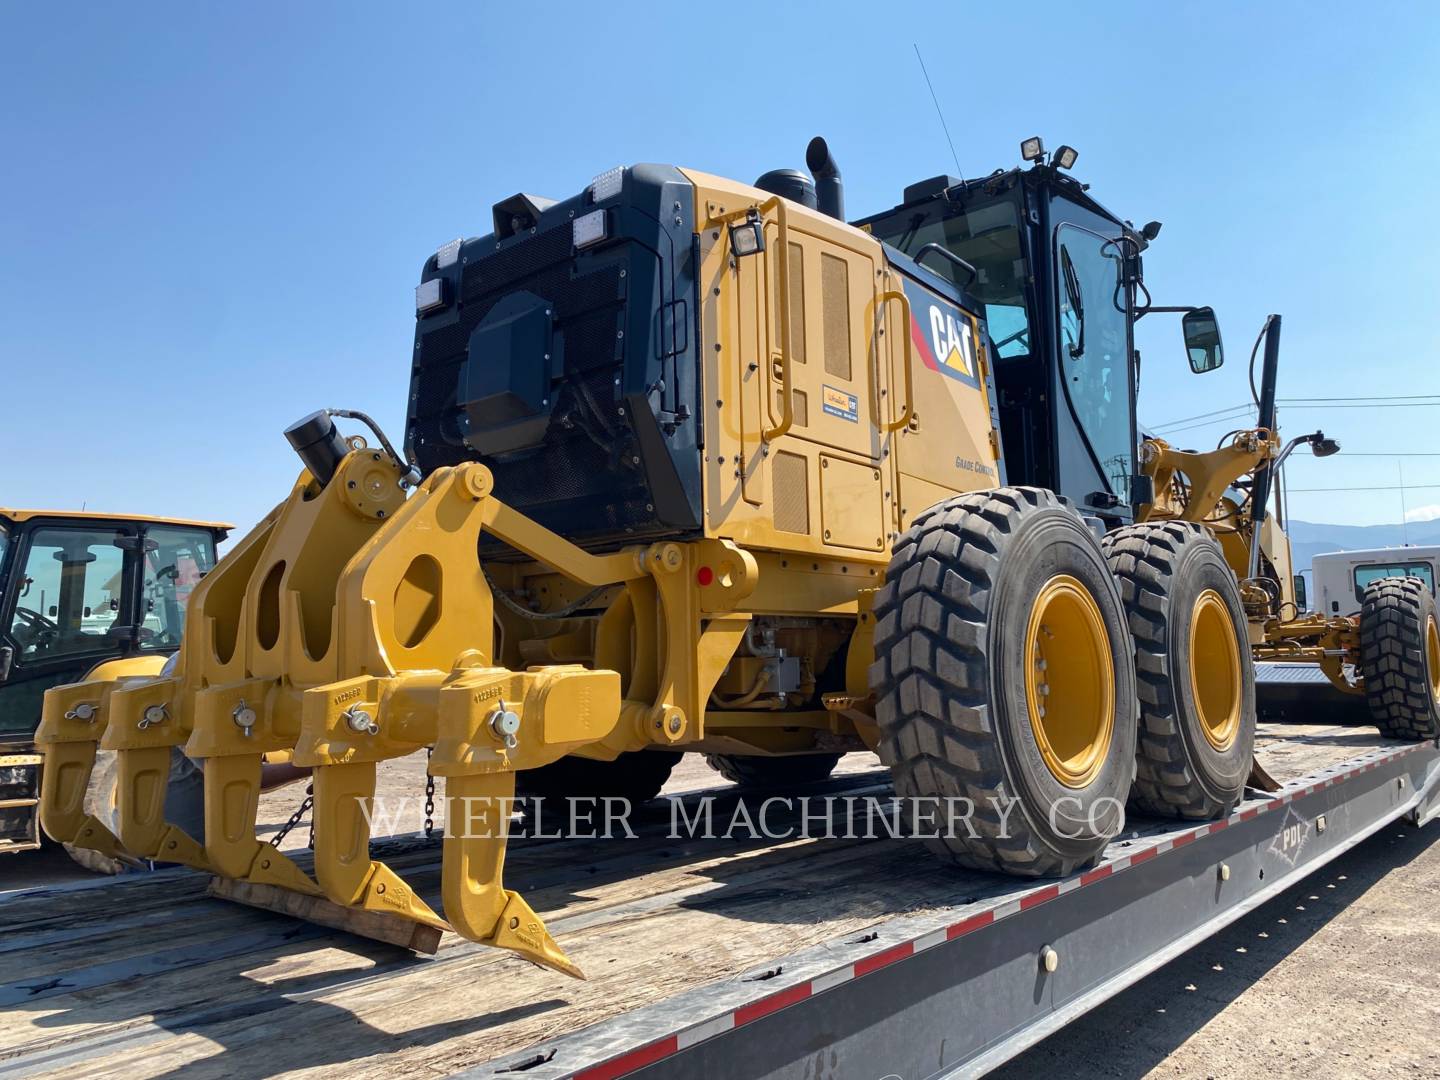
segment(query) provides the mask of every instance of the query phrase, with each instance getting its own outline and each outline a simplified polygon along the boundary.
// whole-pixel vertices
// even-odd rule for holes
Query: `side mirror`
[[[1293,582],[1295,598],[1295,603],[1298,610],[1303,613],[1309,610],[1308,605],[1307,590],[1306,581],[1303,575],[1298,574],[1293,576]]]
[[[1182,319],[1182,325],[1189,364],[1193,372],[1198,374],[1217,369],[1224,363],[1223,350],[1218,323],[1213,308],[1207,306],[1193,309],[1185,313]]]
[[[9,678],[13,664],[14,656],[14,650],[12,646],[8,645],[4,645],[0,647],[0,682],[4,682]]]

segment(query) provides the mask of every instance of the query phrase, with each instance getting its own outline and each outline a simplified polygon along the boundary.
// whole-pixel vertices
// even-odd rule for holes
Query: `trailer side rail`
[[[904,1078],[975,1076],[992,1069],[1231,923],[1400,817],[1420,826],[1440,813],[1440,755],[1434,742],[1373,751],[1294,781],[1274,795],[1248,800],[1226,819],[1197,826],[1181,826],[1113,844],[1099,866],[1064,881],[999,889],[1000,894],[924,914],[894,918],[865,933],[808,949],[740,977],[703,987],[470,1069],[462,1076],[602,1080],[631,1074],[650,1078],[715,1076],[793,1077],[836,1074]]]

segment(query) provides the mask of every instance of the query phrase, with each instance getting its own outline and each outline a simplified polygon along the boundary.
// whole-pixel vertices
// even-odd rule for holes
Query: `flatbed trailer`
[[[0,897],[0,1074],[8,1076],[254,1076],[301,1070],[316,1076],[620,1077],[931,1077],[977,1075],[998,1065],[1190,948],[1398,818],[1422,825],[1440,812],[1440,750],[1381,739],[1372,728],[1261,724],[1257,756],[1282,789],[1253,793],[1227,820],[1204,824],[1133,820],[1096,868],[1060,881],[1027,881],[949,868],[901,839],[675,839],[666,807],[636,826],[634,840],[515,840],[506,870],[590,978],[581,983],[449,935],[429,958],[312,924],[206,897],[206,878],[184,870],[28,890]],[[439,845],[399,837],[376,846],[423,894],[439,892]],[[810,792],[818,797],[888,797],[888,775],[878,769],[838,777]],[[726,820],[723,788],[715,819]],[[677,803],[691,813],[698,794]]]

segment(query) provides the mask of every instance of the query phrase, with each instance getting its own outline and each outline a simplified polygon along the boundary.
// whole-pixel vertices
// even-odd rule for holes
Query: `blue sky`
[[[0,11],[0,447],[9,463],[0,501],[224,518],[246,527],[284,495],[297,467],[281,428],[322,404],[367,409],[399,436],[413,329],[413,287],[425,256],[453,236],[488,233],[491,203],[520,190],[564,197],[613,164],[661,160],[749,180],[768,168],[801,165],[807,138],[823,132],[843,167],[852,217],[890,207],[906,183],[955,168],[911,47],[919,41],[967,175],[1017,163],[1019,139],[1032,133],[1079,147],[1076,174],[1121,216],[1166,223],[1145,264],[1156,303],[1213,303],[1225,333],[1229,364],[1210,376],[1189,375],[1173,317],[1142,322],[1141,417],[1155,425],[1248,401],[1244,358],[1266,312],[1285,314],[1281,396],[1438,394],[1434,194],[1440,154],[1440,5],[1283,3],[960,5],[888,3],[669,5],[593,3],[570,5],[174,4],[7,4]],[[1291,488],[1396,486],[1403,466],[1408,509],[1440,513],[1440,406],[1402,408],[1286,408],[1281,421],[1290,434],[1322,426],[1350,451],[1436,453],[1435,457],[1297,460]],[[1400,520],[1399,490],[1292,494],[1293,516],[1359,524]],[[1204,449],[1232,424],[1177,435]]]

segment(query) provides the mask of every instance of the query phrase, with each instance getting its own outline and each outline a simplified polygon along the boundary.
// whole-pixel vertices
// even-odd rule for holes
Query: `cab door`
[[[1112,236],[1115,226],[1061,200],[1054,200],[1050,210],[1056,220],[1051,237],[1053,320],[1055,346],[1053,403],[1057,489],[1081,505],[1110,517],[1125,519],[1131,515],[1131,476],[1135,473],[1136,439],[1130,313],[1118,305],[1121,264],[1120,251]]]

